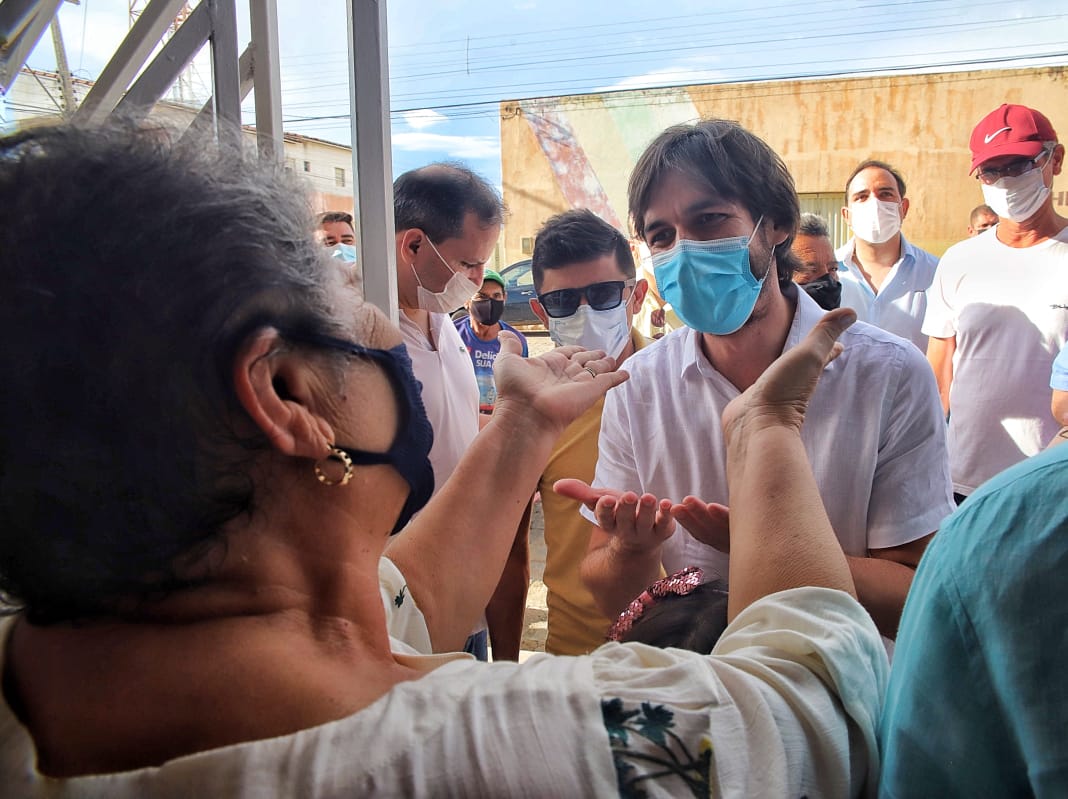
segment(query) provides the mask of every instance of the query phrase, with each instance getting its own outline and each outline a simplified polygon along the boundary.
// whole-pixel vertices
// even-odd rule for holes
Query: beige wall
[[[843,192],[845,180],[858,162],[871,157],[886,160],[904,173],[911,205],[903,230],[908,239],[937,254],[965,236],[969,210],[983,201],[978,182],[969,175],[968,137],[976,121],[1003,102],[1023,103],[1045,112],[1064,140],[1068,133],[1068,67],[698,86],[679,89],[624,92],[603,95],[502,103],[501,143],[503,192],[510,211],[504,234],[506,261],[520,259],[520,239],[533,234],[547,217],[569,207],[540,145],[523,114],[551,107],[567,121],[583,157],[587,159],[620,219],[626,219],[625,179],[642,147],[666,125],[711,115],[735,120],[761,136],[783,157],[794,176],[799,194]],[[1054,184],[1055,204],[1062,213],[1068,216],[1068,178],[1061,176]]]

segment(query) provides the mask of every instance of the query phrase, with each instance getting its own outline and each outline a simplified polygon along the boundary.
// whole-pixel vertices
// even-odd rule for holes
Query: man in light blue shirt
[[[857,165],[847,182],[843,215],[855,235],[834,254],[844,267],[838,275],[842,286],[841,306],[853,308],[861,321],[865,321],[913,342],[922,352],[926,352],[927,336],[920,332],[926,309],[926,290],[931,284],[938,261],[935,256],[909,243],[899,230],[909,208],[904,179],[896,169],[881,161],[869,160]]]

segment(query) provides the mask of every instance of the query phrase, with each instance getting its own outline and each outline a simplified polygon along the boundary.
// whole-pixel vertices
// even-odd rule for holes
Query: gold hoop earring
[[[353,472],[353,462],[349,455],[338,447],[331,445],[328,455],[314,464],[314,471],[319,482],[325,485],[344,485],[351,479]],[[327,475],[323,468],[324,463],[336,463],[341,465],[344,471],[340,478],[334,479]]]

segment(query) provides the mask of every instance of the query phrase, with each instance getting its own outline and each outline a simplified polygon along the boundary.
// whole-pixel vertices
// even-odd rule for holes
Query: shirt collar
[[[712,369],[701,349],[701,333],[687,326],[675,335],[683,336],[680,378],[686,378],[688,374],[701,374],[703,370]]]
[[[805,291],[795,289],[796,298],[795,311],[784,347],[784,352],[797,345],[826,313]],[[685,336],[682,347],[680,378],[684,378],[690,374],[708,376],[718,373],[708,360],[701,349],[701,333],[685,327],[678,335]]]
[[[855,252],[855,237],[851,237],[843,246],[834,251],[835,256],[841,265],[845,266],[847,270],[856,273],[858,268],[852,259]],[[901,237],[901,254],[894,266],[903,266],[908,263],[914,263],[917,259],[918,248],[911,244],[902,232]]]
[[[797,345],[812,329],[827,312],[820,306],[804,290],[798,290],[794,317],[784,347],[784,353]]]

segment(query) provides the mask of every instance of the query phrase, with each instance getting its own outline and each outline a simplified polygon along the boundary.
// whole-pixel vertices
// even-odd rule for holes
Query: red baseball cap
[[[1048,118],[1038,111],[1021,105],[1004,104],[983,118],[975,127],[970,137],[970,148],[972,153],[971,172],[987,160],[1004,156],[1035,157],[1042,151],[1044,141],[1057,141],[1057,136]]]

